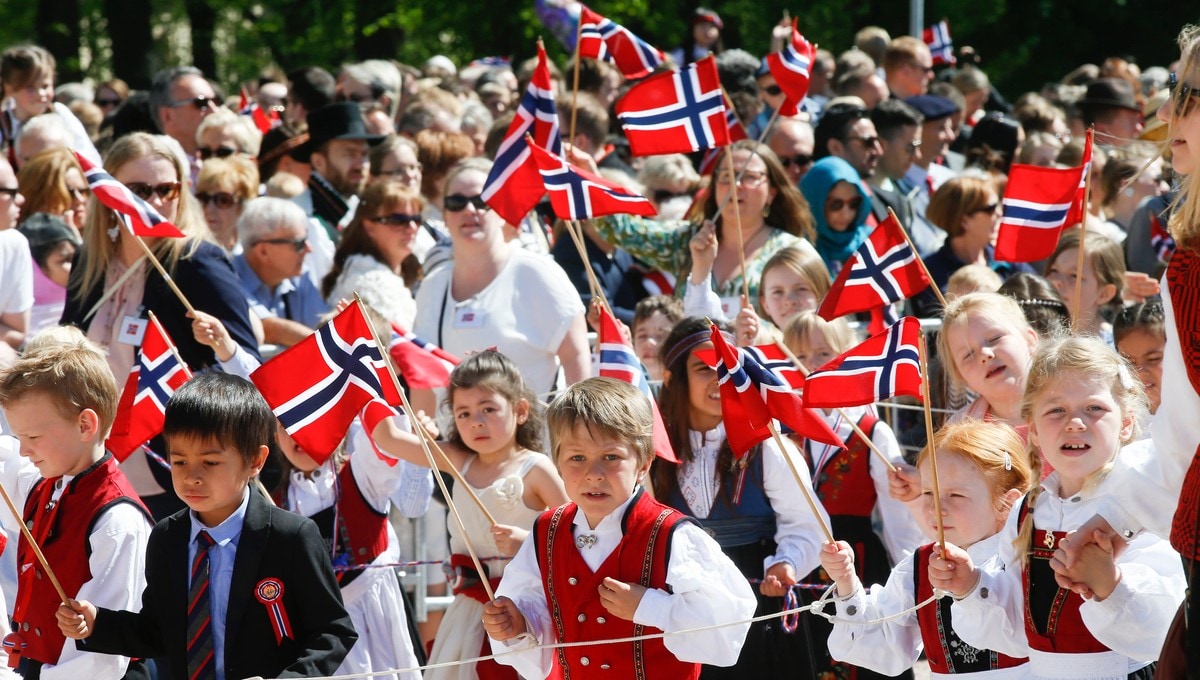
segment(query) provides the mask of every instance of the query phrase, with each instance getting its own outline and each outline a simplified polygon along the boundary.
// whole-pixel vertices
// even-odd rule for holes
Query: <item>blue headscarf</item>
[[[816,224],[817,237],[816,248],[832,275],[836,276],[845,262],[869,235],[870,230],[866,223],[871,210],[870,196],[863,186],[857,171],[847,162],[840,158],[830,156],[818,160],[803,177],[800,182],[800,189],[808,202]],[[843,232],[834,231],[829,225],[825,215],[825,205],[827,196],[838,181],[845,181],[854,186],[863,200],[852,224]]]

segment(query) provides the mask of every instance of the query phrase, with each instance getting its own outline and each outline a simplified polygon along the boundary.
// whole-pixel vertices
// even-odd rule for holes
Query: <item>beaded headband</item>
[[[691,352],[697,346],[706,342],[711,341],[711,330],[702,330],[688,335],[682,338],[667,354],[665,358],[664,367],[670,367],[677,360],[681,357]],[[727,341],[732,344],[736,344],[736,340],[733,335],[725,331],[720,331]]]
[[[1067,308],[1064,302],[1051,299],[1023,299],[1019,300],[1016,300],[1017,304],[1023,307],[1026,306],[1038,306],[1049,307],[1062,310],[1066,310]]]

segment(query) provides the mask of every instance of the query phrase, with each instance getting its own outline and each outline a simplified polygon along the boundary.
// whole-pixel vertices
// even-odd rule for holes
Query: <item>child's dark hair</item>
[[[452,371],[444,405],[452,414],[454,395],[457,389],[479,388],[495,392],[513,405],[523,399],[529,403],[529,412],[526,421],[517,425],[515,436],[517,445],[525,450],[543,451],[543,419],[536,395],[526,384],[518,368],[508,357],[493,349],[489,349],[467,357]],[[454,423],[446,435],[448,441],[468,449]]]
[[[636,305],[630,329],[632,333],[636,333],[637,326],[642,322],[649,319],[656,313],[662,313],[672,324],[676,323],[684,317],[684,310],[682,301],[672,296],[664,295],[655,295],[640,300]]]
[[[1040,338],[1050,338],[1066,332],[1070,329],[1070,312],[1055,287],[1043,277],[1028,272],[1020,272],[1009,277],[1001,286],[997,292],[1016,301],[1031,326]]]
[[[1143,331],[1164,339],[1166,335],[1165,324],[1165,315],[1162,303],[1158,300],[1148,300],[1124,307],[1114,320],[1113,325],[1114,340],[1117,345],[1131,333],[1137,330]]]
[[[169,450],[172,439],[179,437],[216,440],[221,446],[233,448],[249,464],[259,455],[260,446],[271,446],[277,421],[269,406],[253,384],[239,377],[217,372],[212,372],[195,376],[178,389],[168,402],[165,411],[163,431]]]

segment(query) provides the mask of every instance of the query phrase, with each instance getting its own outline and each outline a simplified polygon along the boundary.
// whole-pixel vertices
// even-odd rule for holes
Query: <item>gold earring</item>
[[[765,218],[769,216],[770,211],[771,207],[771,203],[767,202],[764,206],[762,213],[762,216]]]

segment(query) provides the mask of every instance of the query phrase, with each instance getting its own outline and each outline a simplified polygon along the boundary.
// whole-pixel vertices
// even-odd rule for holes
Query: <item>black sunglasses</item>
[[[211,202],[219,209],[227,209],[241,203],[241,199],[228,192],[197,192],[194,197],[205,207]]]
[[[205,96],[201,96],[190,99],[178,100],[169,101],[168,106],[171,108],[177,108],[190,105],[195,107],[198,110],[203,110],[209,107],[210,104],[213,100]]]
[[[661,203],[677,197],[684,197],[691,198],[692,194],[688,192],[677,193],[669,190],[655,190],[653,193],[654,202]]]
[[[208,160],[214,157],[221,159],[227,158],[235,154],[239,151],[234,148],[221,146],[216,148],[198,147],[197,152],[200,159],[204,160]]]
[[[832,212],[837,212],[842,210],[847,207],[856,213],[861,207],[863,203],[862,197],[856,197],[847,201],[840,199],[831,199],[827,204],[827,209]]]
[[[91,191],[89,187],[76,188],[74,187],[68,187],[67,190],[74,200],[84,200],[90,197]]]
[[[1187,116],[1191,109],[1191,100],[1195,97],[1200,97],[1200,92],[1194,90],[1190,84],[1186,83],[1180,83],[1176,73],[1170,72],[1168,80],[1168,87],[1169,95],[1173,103],[1173,115],[1176,117],[1182,117]]]
[[[813,155],[809,154],[799,154],[789,157],[780,157],[781,165],[786,169],[795,164],[797,167],[802,168],[813,163]]]
[[[150,200],[152,195],[157,195],[162,201],[177,199],[182,184],[178,182],[168,182],[155,185],[139,182],[133,182],[126,185],[129,190],[141,199],[146,201]]]
[[[994,214],[999,207],[999,203],[992,203],[971,211],[970,214],[974,215],[980,213],[989,213]]]
[[[19,193],[19,187],[0,187],[0,194],[7,194],[11,198],[15,198]]]
[[[291,245],[297,253],[304,251],[308,243],[306,236],[298,239],[284,239],[280,238],[274,239],[264,239],[256,242],[255,245],[263,243],[277,245]]]
[[[877,145],[880,141],[880,136],[867,136],[865,137],[847,137],[846,141],[861,141],[865,147],[872,147]]]
[[[372,221],[390,226],[419,226],[422,219],[421,215],[417,214],[393,213],[394,214],[383,215],[375,217],[367,218]]]
[[[773,84],[765,87],[763,89],[766,94],[770,96],[776,96],[781,95],[783,91],[781,87],[777,84]]]
[[[487,203],[482,199],[481,195],[466,196],[461,194],[453,194],[445,197],[443,203],[445,212],[459,212],[465,210],[470,203],[477,211],[485,211],[489,209]]]
[[[122,100],[113,98],[115,99],[97,99],[93,102],[98,106],[119,106],[122,102]]]

